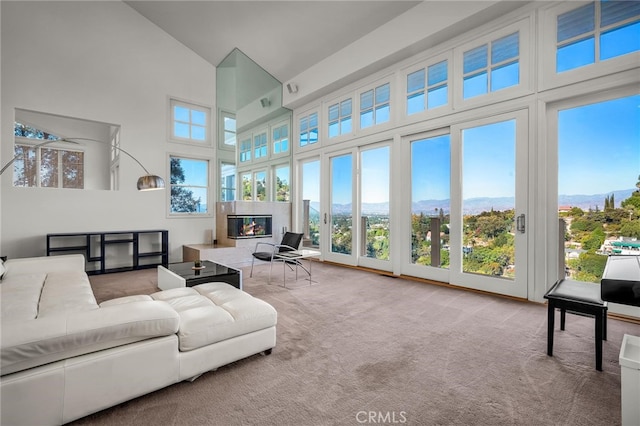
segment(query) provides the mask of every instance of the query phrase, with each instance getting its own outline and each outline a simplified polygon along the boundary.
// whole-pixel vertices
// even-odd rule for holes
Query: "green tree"
[[[199,197],[195,199],[193,192],[187,188],[179,185],[185,183],[185,174],[179,158],[172,157],[170,161],[170,167],[171,173],[170,177],[171,189],[171,208],[172,212],[188,213],[189,212],[196,212],[201,200]]]

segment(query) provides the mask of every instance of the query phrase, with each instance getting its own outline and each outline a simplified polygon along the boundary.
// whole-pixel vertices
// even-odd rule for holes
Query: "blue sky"
[[[558,150],[559,194],[569,195],[584,194],[601,194],[616,190],[633,188],[640,174],[640,94],[613,100],[560,111],[558,115]]]

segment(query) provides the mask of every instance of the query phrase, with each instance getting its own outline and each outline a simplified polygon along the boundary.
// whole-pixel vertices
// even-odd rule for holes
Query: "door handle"
[[[327,213],[324,213],[324,224],[327,224]]]
[[[525,233],[526,225],[526,223],[525,214],[522,214],[517,217],[516,225],[517,231],[521,233]]]

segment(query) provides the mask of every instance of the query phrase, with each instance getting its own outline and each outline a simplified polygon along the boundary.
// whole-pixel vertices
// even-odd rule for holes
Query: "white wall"
[[[14,109],[20,108],[122,125],[121,146],[141,161],[150,172],[163,176],[168,183],[168,153],[191,154],[214,159],[214,148],[197,148],[168,142],[168,97],[172,96],[202,104],[215,105],[215,68],[141,16],[123,2],[1,2],[2,67],[1,72],[1,164],[12,158]],[[120,191],[12,188],[10,171],[1,176],[0,253],[13,258],[45,254],[45,234],[56,232],[77,232],[146,229],[169,229],[171,261],[180,261],[183,244],[205,242],[215,225],[213,217],[193,219],[168,218],[168,191],[137,192],[135,185],[143,170],[124,156],[121,160]]]

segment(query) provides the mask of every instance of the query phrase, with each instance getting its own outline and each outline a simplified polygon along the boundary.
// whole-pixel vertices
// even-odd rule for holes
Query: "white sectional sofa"
[[[84,268],[85,262],[83,255],[58,256],[8,260],[0,268],[1,359],[0,370],[0,424],[5,425],[44,425],[65,423],[183,380],[193,380],[203,373],[229,363],[262,352],[268,355],[275,345],[277,313],[271,305],[225,283],[210,283],[188,288],[178,288],[145,295],[124,297],[97,304]]]

